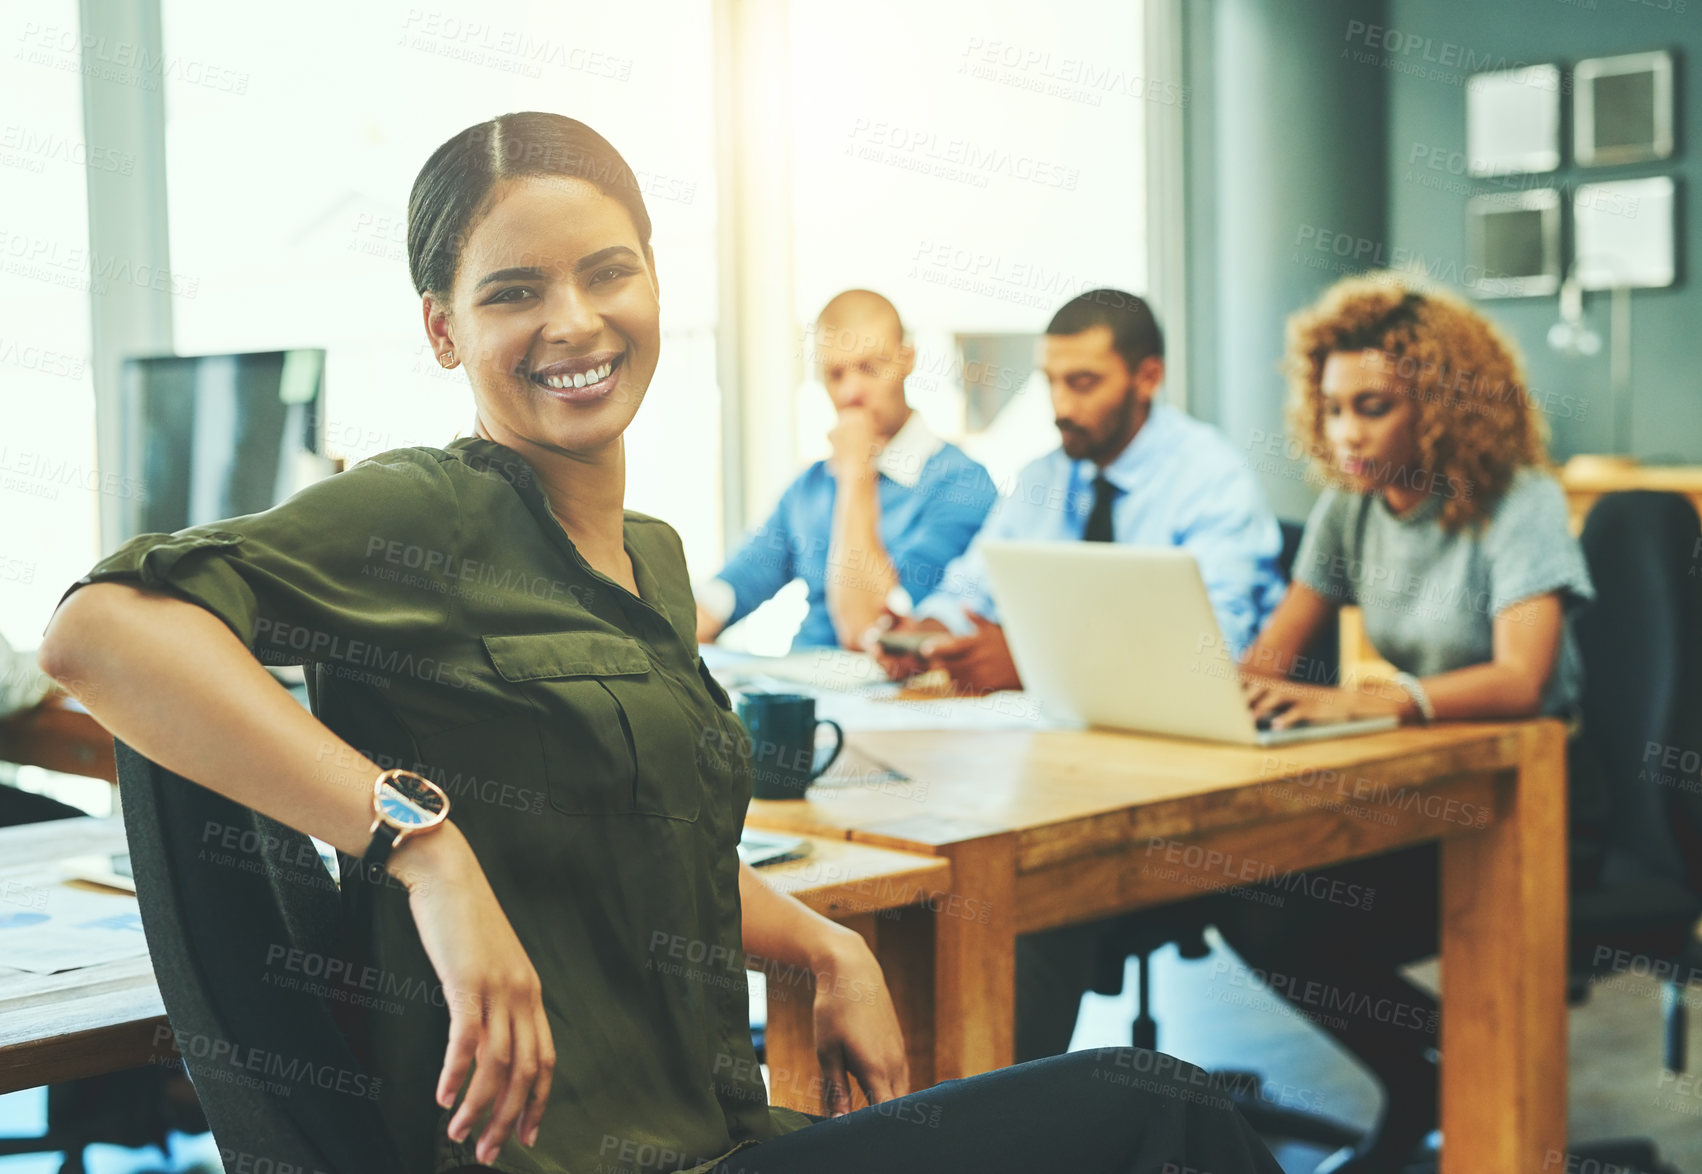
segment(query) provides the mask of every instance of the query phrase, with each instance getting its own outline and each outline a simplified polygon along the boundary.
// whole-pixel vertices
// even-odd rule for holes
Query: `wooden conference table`
[[[172,1059],[172,1044],[159,1030],[168,1023],[148,957],[140,956],[46,976],[0,966],[0,1094]],[[809,856],[761,869],[772,885],[830,917],[864,929],[876,919],[950,887],[950,864],[944,858],[901,853],[833,838],[812,843]],[[126,844],[120,817],[68,819],[0,829],[0,910],[33,906],[42,889],[62,882],[59,862],[68,857],[123,852]],[[790,1105],[819,1111],[820,1087],[811,1083],[814,1073],[813,1065],[770,1072],[787,1080],[777,1091]],[[769,984],[770,1022],[786,1025],[798,1021],[801,1005],[804,1028],[809,1028],[809,1001],[793,998],[798,984],[781,981]]]
[[[847,751],[827,778],[908,776],[909,785],[815,787],[804,801],[753,801],[748,823],[942,857],[951,863],[951,890],[900,917],[877,920],[872,935],[909,1031],[913,1087],[993,1069],[1013,1062],[1016,935],[1191,897],[1292,870],[1311,869],[1434,838],[1442,843],[1442,1114],[1445,1172],[1535,1170],[1565,1150],[1566,1054],[1565,728],[1555,720],[1512,723],[1456,723],[1265,750],[1103,732],[1050,730],[848,731]],[[808,1036],[780,1021],[768,1029],[771,1066],[802,1065]]]

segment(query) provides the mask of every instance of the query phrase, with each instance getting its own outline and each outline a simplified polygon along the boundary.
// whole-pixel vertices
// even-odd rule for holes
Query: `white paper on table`
[[[922,730],[986,731],[1060,728],[1060,723],[1046,715],[1032,696],[1015,690],[973,697],[951,697],[898,700],[860,694],[824,693],[816,696],[816,717],[836,720],[850,734],[861,732]]]
[[[118,893],[95,893],[60,884],[33,886],[13,883],[0,891],[0,966],[46,975],[147,954],[147,946],[136,898]]]
[[[706,665],[728,691],[800,691],[816,697],[816,717],[838,721],[848,733],[905,730],[963,730],[978,731],[1064,728],[1066,724],[1044,714],[1035,698],[1021,691],[1003,691],[982,696],[898,699],[903,683],[889,681],[875,659],[863,653],[827,648],[805,650],[782,657],[758,657],[709,645],[699,647]]]

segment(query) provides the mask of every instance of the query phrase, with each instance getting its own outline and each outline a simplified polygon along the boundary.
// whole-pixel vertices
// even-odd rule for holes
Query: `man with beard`
[[[969,549],[947,567],[939,588],[921,601],[907,618],[885,616],[863,641],[896,680],[928,667],[946,669],[957,687],[970,693],[1022,687],[995,609],[979,544],[984,540],[1108,541],[1148,547],[1179,546],[1195,555],[1224,638],[1236,656],[1250,643],[1284,592],[1279,567],[1281,533],[1246,462],[1217,429],[1155,399],[1165,373],[1162,333],[1144,299],[1119,290],[1101,289],[1079,294],[1056,313],[1045,331],[1042,363],[1050,388],[1061,447],[1022,468],[1010,493],[999,500]],[[941,632],[914,656],[881,653],[875,636],[887,630]]]
[[[1217,429],[1155,399],[1164,376],[1162,333],[1143,298],[1105,288],[1080,294],[1057,312],[1045,331],[1042,365],[1050,386],[1061,447],[1025,466],[963,555],[948,565],[941,585],[902,619],[887,614],[864,639],[891,677],[902,678],[925,668],[944,668],[959,689],[974,693],[1022,687],[992,600],[980,544],[985,539],[1119,542],[1144,547],[1179,546],[1195,555],[1224,639],[1239,657],[1280,600],[1284,587],[1278,564],[1282,536],[1249,467]],[[1020,1063],[1068,1050],[1083,993],[1090,987],[1103,950],[1116,947],[1115,918],[1018,937],[1015,1058]],[[937,630],[915,655],[893,656],[880,651],[876,639],[886,627],[902,631]],[[1068,584],[1060,584],[1058,605],[1070,607]]]

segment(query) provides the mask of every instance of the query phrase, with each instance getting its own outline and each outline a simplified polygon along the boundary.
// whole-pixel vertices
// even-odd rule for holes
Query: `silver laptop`
[[[1234,658],[1224,642],[1194,557],[1185,551],[1088,542],[1018,542],[989,540],[981,543],[1006,637],[1024,686],[1050,714],[1065,722],[1260,747],[1385,730],[1399,725],[1395,717],[1260,730],[1247,705]]]

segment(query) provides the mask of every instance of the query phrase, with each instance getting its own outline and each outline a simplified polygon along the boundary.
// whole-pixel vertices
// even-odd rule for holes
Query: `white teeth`
[[[589,371],[574,375],[544,376],[541,381],[551,388],[558,389],[581,388],[601,382],[609,376],[615,363],[611,361]]]

